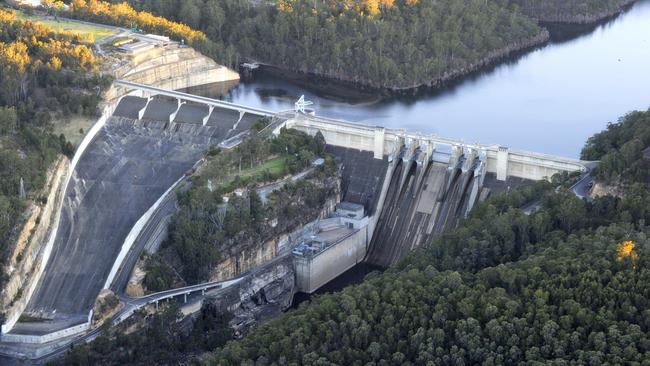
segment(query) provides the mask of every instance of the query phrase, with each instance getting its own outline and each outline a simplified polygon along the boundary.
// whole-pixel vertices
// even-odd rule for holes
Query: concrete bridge
[[[131,316],[134,312],[143,307],[151,304],[155,305],[157,309],[160,302],[173,299],[183,299],[183,303],[187,303],[189,296],[200,292],[201,296],[205,295],[207,291],[218,289],[224,289],[243,280],[244,276],[240,276],[231,280],[210,282],[179,288],[154,293],[146,296],[134,298],[124,297],[122,299],[126,306],[113,318],[113,324],[118,324]]]
[[[135,83],[123,80],[116,80],[113,84],[123,87],[132,91],[131,95],[141,96],[147,98],[146,104],[139,110],[138,116],[141,120],[154,96],[163,96],[177,99],[177,108],[169,116],[169,122],[174,121],[182,106],[188,102],[202,104],[208,106],[208,113],[202,117],[204,127],[215,109],[216,108],[235,111],[240,113],[240,120],[247,113],[258,116],[273,117],[276,113],[262,109],[249,107],[219,100],[190,94],[177,91],[163,89],[142,84]]]

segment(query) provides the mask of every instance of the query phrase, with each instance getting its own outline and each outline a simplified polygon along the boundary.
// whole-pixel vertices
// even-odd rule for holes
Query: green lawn
[[[237,174],[242,177],[249,177],[254,176],[267,170],[272,174],[278,174],[283,172],[285,168],[286,164],[286,157],[280,156],[269,160],[255,167],[246,169],[242,169],[241,173]]]
[[[29,15],[21,11],[16,11],[18,19],[26,19],[43,24],[57,31],[68,31],[78,33],[82,35],[88,35],[96,42],[116,33],[116,29],[98,25],[92,25],[61,19],[56,20],[52,18],[35,15]]]

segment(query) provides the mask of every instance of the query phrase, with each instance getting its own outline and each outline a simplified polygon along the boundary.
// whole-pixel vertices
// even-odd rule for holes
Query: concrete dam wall
[[[456,150],[449,154],[435,153],[411,145],[405,147],[395,156],[375,159],[372,153],[346,148],[328,146],[328,151],[334,154],[342,167],[342,200],[333,216],[318,222],[312,233],[304,237],[301,243],[292,251],[296,276],[296,287],[299,292],[312,293],[349,269],[362,262],[383,267],[392,266],[415,248],[430,240],[432,236],[456,225],[467,214],[486,188],[482,187],[485,164],[485,156],[478,156],[471,150],[466,151]]]
[[[395,165],[386,196],[385,202],[379,215],[375,231],[365,260],[371,264],[387,267],[395,264],[412,250],[430,240],[432,235],[440,233],[447,228],[452,228],[467,214],[478,198],[478,191],[482,173],[480,169],[481,163],[475,155],[469,155],[466,159],[463,155],[457,158],[451,157],[451,161],[447,162],[428,159],[423,152],[417,152],[409,157],[407,152],[402,152],[402,157],[395,160]]]
[[[461,219],[465,217],[476,201],[487,196],[493,187],[498,191],[523,182],[545,179],[550,179],[553,174],[565,172],[582,172],[586,170],[584,162],[568,158],[511,149],[497,145],[487,145],[410,132],[319,117],[309,114],[297,113],[285,122],[283,126],[300,130],[312,135],[321,132],[329,148],[343,163],[343,186],[344,200],[364,205],[369,218],[369,225],[372,235],[367,251],[366,261],[372,264],[386,267],[394,264],[416,247],[430,240],[431,236],[456,226]],[[381,172],[387,175],[381,181]]]
[[[255,119],[252,115],[245,119],[238,113],[216,108],[204,126],[203,119],[208,110],[196,105],[184,104],[181,112],[176,101],[125,96],[78,160],[66,190],[62,211],[51,254],[38,284],[25,309],[26,315],[46,320],[34,323],[17,323],[10,333],[17,334],[45,334],[85,322],[98,294],[103,287],[127,236],[138,219],[177,181],[201,159],[208,146],[215,145],[227,137],[248,129]]]

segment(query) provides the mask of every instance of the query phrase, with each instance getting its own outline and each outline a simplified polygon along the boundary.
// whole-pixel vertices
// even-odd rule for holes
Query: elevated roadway
[[[191,102],[236,111],[242,113],[249,113],[268,117],[272,117],[277,114],[275,112],[258,108],[250,107],[228,102],[210,98],[199,96],[177,91],[163,89],[151,86],[131,82],[123,80],[116,80],[113,84],[132,90],[137,90],[145,93],[145,95],[154,96],[159,95],[178,99],[178,100]]]

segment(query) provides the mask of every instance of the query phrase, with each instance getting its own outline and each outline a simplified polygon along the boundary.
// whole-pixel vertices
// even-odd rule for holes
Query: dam
[[[409,251],[427,241],[431,236],[457,224],[480,198],[490,194],[489,182],[505,185],[518,181],[548,179],[555,173],[585,171],[584,163],[578,160],[511,149],[503,146],[481,144],[319,117],[296,110],[273,112],[126,81],[115,81],[116,86],[129,90],[105,116],[86,146],[78,151],[79,156],[66,190],[60,221],[51,236],[51,250],[39,280],[27,294],[27,302],[9,317],[3,328],[2,341],[42,344],[89,330],[94,300],[103,288],[117,288],[115,281],[122,281],[140,252],[131,250],[132,240],[156,206],[200,160],[210,146],[232,147],[242,140],[252,125],[261,117],[271,117],[271,133],[279,133],[282,128],[293,128],[312,135],[323,134],[328,152],[336,157],[341,167],[341,212],[318,225],[322,240],[308,239],[300,252],[293,252],[297,283],[300,291],[310,293],[362,260],[385,267],[393,265]],[[21,314],[38,321],[22,322],[17,319]]]
[[[72,172],[66,191],[60,218],[50,237],[51,244],[40,279],[27,294],[28,300],[20,312],[14,312],[3,326],[3,341],[12,340],[27,343],[41,343],[87,329],[95,300],[102,288],[110,287],[128,252],[128,237],[143,216],[189,171],[199,162],[208,148],[246,132],[261,115],[193,103],[182,103],[161,97],[126,95],[113,107],[83,150]],[[17,319],[21,315],[30,319],[27,323]]]

